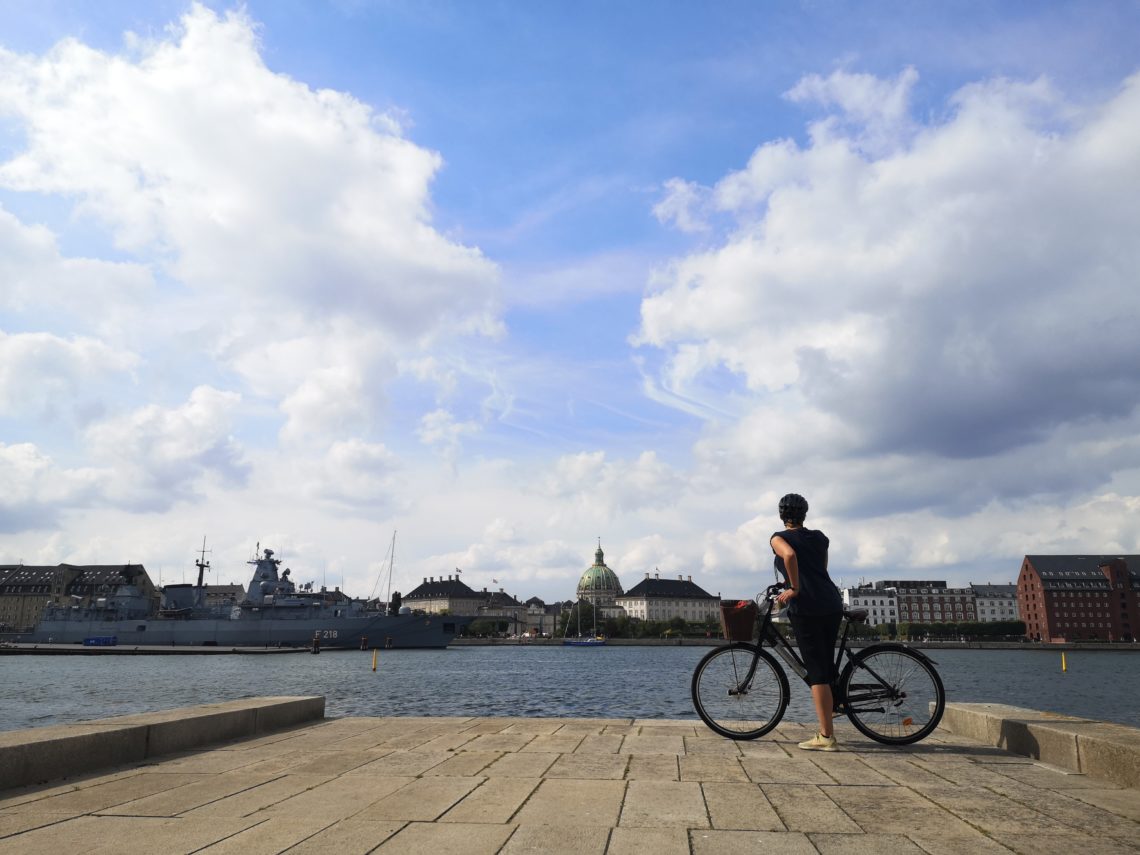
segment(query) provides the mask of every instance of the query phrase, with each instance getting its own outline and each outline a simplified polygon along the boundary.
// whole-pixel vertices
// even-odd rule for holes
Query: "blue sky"
[[[0,562],[143,561],[154,574],[180,575],[204,533],[215,545],[215,567],[240,579],[253,543],[270,544],[297,566],[369,591],[393,529],[399,530],[396,586],[461,569],[475,586],[498,580],[517,596],[568,597],[598,538],[627,587],[654,569],[688,575],[725,596],[748,595],[768,573],[775,498],[792,489],[810,496],[815,522],[832,535],[835,575],[848,582],[910,574],[962,583],[1011,580],[1025,552],[1138,552],[1133,516],[1140,499],[1134,257],[1139,7],[1131,3],[410,3],[247,2],[243,4],[0,2],[0,438]]]

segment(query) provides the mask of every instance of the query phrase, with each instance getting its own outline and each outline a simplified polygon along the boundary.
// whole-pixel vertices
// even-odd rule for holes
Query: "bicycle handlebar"
[[[787,584],[783,582],[779,582],[768,586],[762,596],[764,600],[771,600],[782,591],[788,588]],[[758,595],[757,600],[762,599]]]

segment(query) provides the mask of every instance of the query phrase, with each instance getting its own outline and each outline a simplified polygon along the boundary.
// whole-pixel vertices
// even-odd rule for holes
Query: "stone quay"
[[[837,729],[841,752],[804,752],[795,745],[813,732],[807,725],[784,723],[767,737],[750,743],[722,739],[695,720],[408,717],[324,719],[324,698],[255,699],[0,734],[0,853],[297,853],[535,853],[689,855],[712,853],[842,853],[848,855],[995,853],[1108,855],[1140,852],[1140,731],[991,704],[949,704],[941,729],[918,745],[896,748],[873,743],[842,723]]]

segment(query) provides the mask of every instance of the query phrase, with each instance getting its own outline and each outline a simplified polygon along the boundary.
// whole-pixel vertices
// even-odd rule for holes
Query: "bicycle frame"
[[[807,669],[795,648],[773,620],[773,602],[769,593],[758,617],[757,648],[762,649],[766,645],[772,649],[788,667],[808,685]],[[885,699],[894,700],[896,692],[890,684],[868,666],[863,667],[878,683],[878,687],[867,687],[867,693],[850,698],[846,697],[843,690],[843,682],[840,678],[844,658],[853,659],[847,645],[852,620],[845,611],[841,624],[842,632],[839,639],[834,666],[835,679],[831,685],[836,709],[849,701],[884,700],[883,690],[886,690]],[[746,690],[752,682],[759,659],[756,655],[736,690],[732,690],[729,694],[737,694]]]

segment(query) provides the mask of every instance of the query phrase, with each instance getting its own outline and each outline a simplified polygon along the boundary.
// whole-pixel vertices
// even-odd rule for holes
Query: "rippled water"
[[[371,671],[372,652],[346,651],[278,655],[152,656],[0,656],[0,731],[261,695],[326,695],[328,715],[437,715],[695,718],[688,690],[693,668],[709,647],[608,647],[500,646],[496,647],[459,647],[435,651],[380,651],[377,671]],[[948,650],[928,652],[938,664],[950,700],[1006,703],[1140,726],[1136,687],[1140,684],[1140,652],[1067,652],[1068,671],[1062,674],[1059,651]],[[808,690],[793,676],[793,698],[786,716],[791,721],[813,720]]]

